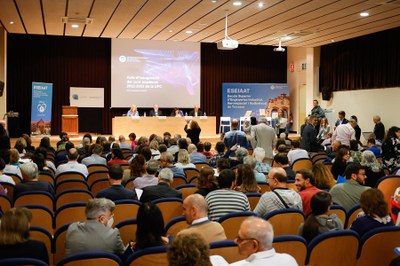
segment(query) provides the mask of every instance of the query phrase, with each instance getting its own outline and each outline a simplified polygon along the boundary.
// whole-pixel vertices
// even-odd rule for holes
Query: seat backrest
[[[183,169],[187,180],[189,180],[193,177],[195,176],[199,176],[199,170],[196,168],[185,168]]]
[[[22,180],[22,179],[19,175],[11,173],[3,173],[8,176],[9,176],[14,180],[15,184],[17,184],[23,181]]]
[[[50,182],[54,187],[55,185],[55,179],[53,175],[48,172],[43,172],[43,171],[39,173],[39,180],[43,181],[47,181]]]
[[[176,187],[176,189],[182,192],[182,198],[184,199],[188,196],[194,194],[198,189],[196,185],[194,184],[186,184]]]
[[[312,161],[309,159],[305,158],[301,158],[296,160],[292,163],[292,168],[294,172],[296,172],[302,169],[311,169],[312,167]]]
[[[362,210],[361,206],[359,205],[355,205],[357,206],[353,206],[347,213],[347,216],[345,226],[344,228],[350,228],[350,227],[353,222],[357,217],[358,215]]]
[[[7,182],[0,182],[0,183],[3,187],[6,191],[7,189],[7,196],[10,198],[8,199],[13,199],[14,197],[14,193],[15,185]]]
[[[241,223],[247,218],[251,216],[255,216],[256,214],[252,212],[244,211],[246,212],[236,212],[227,214],[219,218],[218,222],[219,222],[224,229],[225,233],[226,236],[228,240],[234,240],[236,237],[238,233]]]
[[[182,230],[188,227],[188,226],[187,222],[184,216],[178,216],[180,217],[176,217],[169,221],[168,223],[165,227],[166,236],[172,236],[176,237],[177,234]]]
[[[128,189],[132,189],[134,182],[134,180],[137,178],[135,177],[131,177],[125,182],[124,187]]]
[[[254,210],[257,205],[260,198],[262,194],[258,193],[246,193],[246,195],[248,199],[250,206],[251,210]]]
[[[396,226],[384,226],[372,230],[362,236],[360,243],[360,250],[357,265],[362,266],[389,265],[392,260],[398,256],[394,251],[395,248],[399,246],[400,232],[400,227]]]
[[[307,254],[307,244],[306,240],[302,237],[295,235],[287,235],[283,236],[280,236],[274,237],[273,244],[273,248],[279,253],[285,253],[289,254],[295,258],[299,266],[301,266],[305,265],[305,262]]]
[[[116,224],[122,221],[129,219],[136,219],[139,207],[141,206],[141,202],[140,202],[136,200],[132,200],[126,199],[128,200],[121,200],[115,201],[114,220],[114,224]]]
[[[219,255],[223,257],[228,263],[232,263],[247,258],[244,256],[239,254],[238,248],[236,244],[233,240],[226,240],[222,241],[214,242],[210,243],[210,255]]]
[[[107,252],[91,251],[89,252],[83,252],[70,255],[62,259],[59,263],[59,265],[68,266],[79,266],[84,265],[93,266],[97,265],[108,266],[118,266],[122,265],[122,261],[117,255]]]
[[[27,265],[34,266],[48,266],[48,264],[41,260],[30,258],[10,258],[8,259],[0,259],[0,265],[8,265],[19,266],[17,265],[23,266]]]
[[[70,189],[72,190],[67,190],[63,191],[56,196],[56,209],[59,209],[62,205],[71,203],[80,202],[85,202],[85,204],[88,200],[93,198],[93,196],[91,192],[87,190],[81,189]]]
[[[66,180],[59,182],[56,186],[56,195],[57,195],[64,191],[74,189],[83,189],[89,191],[89,187],[86,181],[82,180],[74,179],[76,180]]]
[[[114,228],[118,228],[120,233],[121,238],[125,246],[131,242],[136,240],[136,238],[137,220],[135,219],[127,219],[116,224]]]
[[[30,239],[40,241],[44,243],[46,247],[48,253],[49,261],[49,265],[53,265],[53,256],[52,252],[53,248],[53,240],[52,233],[41,227],[35,226],[30,226],[29,233],[29,235]]]
[[[53,219],[54,221],[53,211],[48,208],[44,206],[38,205],[25,205],[24,207],[28,208],[31,211],[32,215],[32,220],[30,221],[30,225],[33,226],[37,226],[41,227],[45,229],[52,234],[53,234]]]
[[[14,201],[14,206],[18,206],[34,204],[41,205],[46,207],[53,211],[54,209],[54,197],[50,193],[42,191],[26,191],[28,192],[23,192],[17,195],[17,196]]]
[[[182,204],[183,206],[183,200],[178,198],[163,198],[161,199],[157,199],[153,201],[154,204],[158,206],[161,211],[163,216],[164,224],[165,225],[171,220],[174,218],[182,215],[183,209]]]
[[[189,180],[188,181],[189,184],[197,184],[199,176],[195,176],[193,177]]]
[[[207,163],[194,163],[194,165],[195,165],[197,170],[200,172],[203,167],[208,166],[210,165]]]
[[[74,222],[81,221],[85,221],[86,217],[85,213],[86,203],[78,202],[80,203],[74,203],[66,204],[62,206],[58,209],[56,210],[55,217],[54,219],[55,223],[54,227],[56,230],[62,226],[62,225],[67,224]]]
[[[90,173],[89,174],[87,177],[87,182],[89,186],[90,187],[94,182],[95,181],[102,178],[108,178],[108,170],[98,170]]]
[[[261,192],[262,194],[266,192],[271,191],[269,184],[266,182],[257,182],[257,185],[261,188]]]
[[[345,226],[346,222],[347,215],[346,211],[342,206],[338,205],[331,205],[329,213],[334,213],[342,222],[343,227]]]
[[[390,206],[390,199],[394,194],[395,191],[397,187],[400,187],[400,176],[394,175],[388,175],[390,176],[385,176],[379,179],[376,186],[379,190],[381,190],[388,205],[389,208]]]
[[[171,183],[171,187],[175,188],[179,186],[187,184],[187,181],[185,177],[174,175],[172,185]]]
[[[152,247],[136,251],[128,258],[125,264],[125,265],[134,266],[154,265],[161,266],[168,266],[167,253],[167,247],[165,246],[159,246],[157,247]]]
[[[96,196],[98,192],[106,188],[110,187],[110,184],[108,178],[100,178],[93,182],[91,186],[90,185],[90,190],[94,196]]]
[[[340,230],[338,231],[333,231],[324,233],[318,236],[311,241],[308,246],[308,255],[306,261],[306,265],[322,265],[326,266],[349,265],[355,265],[357,260],[357,254],[359,246],[359,241],[357,233],[351,230]]]
[[[1,209],[3,212],[3,213],[7,211],[12,208],[12,202],[7,195],[0,194],[0,205]]]
[[[290,209],[284,209],[276,210],[266,214],[263,218],[268,221],[273,225],[274,231],[274,236],[287,235],[297,235],[300,224],[304,222],[304,215],[301,210],[289,208]]]
[[[89,174],[95,171],[99,171],[100,170],[109,172],[107,171],[109,171],[109,167],[107,165],[99,164],[91,164],[93,165],[89,165],[87,166],[88,172]]]
[[[84,175],[82,173],[73,171],[66,171],[68,172],[64,172],[57,175],[55,181],[56,181],[56,185],[62,181],[67,180],[73,180],[75,179],[82,180],[86,181],[86,179]]]
[[[64,224],[64,225],[57,229],[55,232],[53,240],[53,248],[52,252],[54,255],[54,263],[57,264],[65,255],[65,247],[66,235],[69,224]]]

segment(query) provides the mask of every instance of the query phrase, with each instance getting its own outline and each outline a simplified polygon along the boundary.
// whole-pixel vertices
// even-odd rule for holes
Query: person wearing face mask
[[[79,252],[94,251],[99,251],[110,252],[118,254],[123,254],[125,248],[120,236],[119,230],[116,228],[112,228],[115,205],[111,200],[104,198],[95,198],[88,201],[85,212],[87,219],[85,222],[73,222],[68,228],[66,235],[66,241],[65,245],[66,249],[66,255],[74,254]]]

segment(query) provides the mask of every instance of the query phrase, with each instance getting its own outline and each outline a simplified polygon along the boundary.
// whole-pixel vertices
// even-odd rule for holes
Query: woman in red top
[[[109,167],[110,166],[117,164],[128,164],[128,161],[124,159],[122,152],[120,149],[112,149],[111,156],[111,161],[110,159],[107,163]]]

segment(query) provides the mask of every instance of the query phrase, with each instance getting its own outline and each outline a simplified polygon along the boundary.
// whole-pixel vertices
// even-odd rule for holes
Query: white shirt
[[[290,150],[287,155],[288,157],[289,162],[292,163],[296,160],[302,158],[309,158],[308,152],[306,150],[302,149],[292,149],[294,150]]]
[[[58,166],[58,167],[56,171],[56,176],[64,172],[71,171],[78,172],[82,173],[86,178],[88,174],[88,171],[86,165],[79,163],[76,161],[69,161],[66,163]]]
[[[355,140],[355,131],[353,127],[352,127],[350,123],[346,123],[348,124],[342,124],[336,127],[335,131],[333,133],[331,142],[333,143],[335,140],[340,141],[342,145],[350,146],[350,140]]]
[[[263,266],[267,265],[270,266],[294,266],[298,265],[296,261],[291,255],[282,253],[276,253],[274,248],[271,249],[266,251],[264,251],[258,252],[251,255],[249,257],[244,260],[243,260],[229,264],[231,265],[238,266],[244,265]]]

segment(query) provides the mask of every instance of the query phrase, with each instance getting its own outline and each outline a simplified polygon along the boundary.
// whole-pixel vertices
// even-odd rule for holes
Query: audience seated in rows
[[[300,148],[300,141],[296,139],[292,141],[292,149],[288,152],[287,156],[289,161],[289,164],[292,164],[295,160],[303,158],[309,158],[308,152],[305,150]]]
[[[171,197],[182,198],[182,193],[179,191],[171,187],[171,185],[173,181],[173,173],[170,168],[164,168],[159,172],[158,177],[158,185],[151,186],[147,186],[143,188],[143,192],[140,198],[140,201],[144,203],[145,202],[152,201],[156,199],[163,198],[169,198]]]
[[[77,151],[76,148],[69,148],[67,152],[67,156],[68,162],[64,164],[59,165],[57,168],[56,173],[56,177],[60,174],[65,172],[72,171],[82,173],[86,178],[88,174],[88,171],[86,165],[77,162],[79,156]]]
[[[192,162],[191,164],[191,159],[187,150],[183,149],[180,149],[178,153],[178,160],[176,164],[175,162],[175,166],[183,169],[188,168],[196,168],[196,167]]]
[[[98,164],[107,165],[107,162],[105,158],[101,156],[101,155],[103,151],[103,147],[99,144],[92,144],[90,149],[92,154],[89,156],[83,159],[82,159],[81,163],[87,166],[93,165],[94,164]]]
[[[167,168],[171,170],[174,176],[175,175],[179,175],[184,177],[185,175],[183,169],[183,168],[176,167],[174,164],[174,157],[169,152],[165,152],[161,154],[160,161],[160,166],[163,168]]]
[[[145,163],[143,155],[138,155],[135,157],[135,161],[137,158],[137,161],[141,160],[143,163],[143,167],[145,167],[145,171],[142,176],[137,176],[135,179],[133,184],[133,188],[138,189],[142,189],[145,187],[150,186],[154,186],[158,184],[158,179],[155,175],[157,174],[159,166],[159,162],[153,159],[150,160],[147,164]]]
[[[294,180],[295,178],[296,173],[294,172],[289,164],[289,161],[287,155],[284,153],[277,153],[274,158],[274,162],[277,166],[282,168],[285,170],[288,180]]]
[[[189,156],[190,158],[190,162],[195,163],[206,163],[207,161],[207,159],[205,155],[198,151],[198,149],[196,145],[192,144],[191,143],[188,147]],[[199,145],[199,142],[197,145],[201,146],[203,144]],[[179,154],[178,155],[179,157]]]
[[[210,266],[210,253],[208,244],[200,235],[196,233],[191,234],[182,234],[177,236],[172,243],[167,252],[168,265],[173,266],[195,265],[196,266]]]
[[[260,173],[267,174],[271,168],[270,164],[263,161],[266,160],[265,151],[264,149],[260,147],[256,147],[253,151],[253,157],[255,158],[256,162],[255,170],[259,172]]]
[[[246,165],[250,167],[251,171],[253,171],[254,176],[256,180],[256,182],[264,182],[266,181],[265,174],[263,173],[261,173],[255,170],[256,165],[256,161],[254,157],[250,155],[247,155],[243,160],[243,165]]]
[[[307,215],[311,212],[311,208],[310,204],[312,197],[317,193],[322,191],[314,185],[316,185],[316,184],[314,176],[311,170],[307,169],[302,169],[296,172],[295,183],[296,187],[298,188],[299,194],[302,200],[303,210],[304,214]]]
[[[207,196],[208,193],[217,189],[218,189],[218,183],[217,179],[214,174],[215,173],[213,168],[206,166],[200,170],[200,172],[197,181],[197,186],[198,190],[194,193],[197,193],[203,196],[203,197]]]
[[[261,192],[261,188],[257,185],[257,181],[255,177],[254,170],[249,165],[245,164],[241,164],[237,166],[235,185],[234,190],[244,193],[248,193],[252,192],[259,193]],[[265,175],[263,181],[265,182]],[[249,157],[248,155],[246,158]]]

